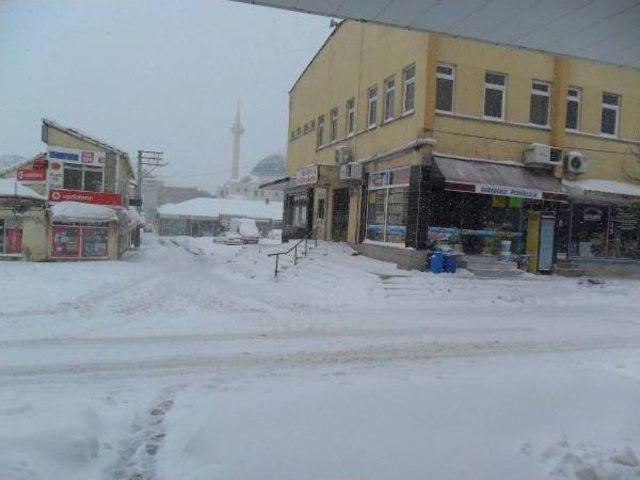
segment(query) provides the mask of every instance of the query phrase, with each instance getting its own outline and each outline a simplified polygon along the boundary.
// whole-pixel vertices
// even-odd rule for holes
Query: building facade
[[[116,259],[131,247],[138,235],[142,220],[137,211],[129,208],[129,194],[133,173],[128,154],[106,143],[75,130],[45,119],[42,123],[42,141],[46,144],[47,152],[25,162],[11,166],[0,172],[0,176],[13,181],[24,189],[34,192],[37,196],[30,199],[25,198],[24,191],[21,196],[5,196],[4,204],[20,203],[20,216],[15,215],[11,223],[15,238],[12,253],[25,259],[34,261],[52,260]],[[4,217],[0,223],[8,224]],[[20,237],[20,245],[15,243]]]
[[[637,154],[640,143],[640,70],[437,34],[410,31],[345,20],[333,32],[290,90],[287,166],[288,181],[279,182],[285,192],[284,237],[294,237],[315,228],[323,239],[348,241],[367,253],[384,257],[391,247],[420,252],[435,244],[451,243],[466,253],[494,253],[500,241],[511,240],[513,252],[530,254],[533,270],[548,268],[549,257],[592,258],[640,258],[638,212],[640,168]]]

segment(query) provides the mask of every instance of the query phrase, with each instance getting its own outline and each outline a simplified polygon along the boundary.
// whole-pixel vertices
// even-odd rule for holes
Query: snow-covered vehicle
[[[260,237],[260,233],[256,225],[255,220],[251,219],[237,218],[233,218],[231,221],[229,230],[218,236],[212,240],[216,243],[223,243],[229,245],[253,244],[257,243]]]

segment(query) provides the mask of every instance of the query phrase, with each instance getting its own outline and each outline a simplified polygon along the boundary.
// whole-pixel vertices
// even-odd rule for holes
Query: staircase
[[[523,274],[523,270],[518,269],[517,263],[512,261],[500,261],[498,256],[490,255],[461,255],[457,260],[460,267],[468,270],[478,277],[491,278],[504,278],[517,277]]]
[[[554,266],[553,271],[554,274],[567,277],[581,277],[586,275],[586,271],[580,266],[575,263],[566,260],[562,261],[559,260]]]

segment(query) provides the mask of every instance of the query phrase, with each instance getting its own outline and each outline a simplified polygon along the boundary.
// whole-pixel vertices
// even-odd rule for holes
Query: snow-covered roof
[[[572,197],[589,199],[589,197],[599,197],[602,199],[616,197],[625,199],[636,202],[640,202],[640,185],[636,184],[616,181],[612,180],[596,179],[585,179],[587,180],[575,181],[563,180],[563,184],[569,191]]]
[[[141,214],[134,208],[128,207],[130,208],[124,208],[119,210],[119,212],[124,219],[128,225],[144,225],[145,222]]]
[[[64,222],[100,222],[117,221],[117,216],[115,210],[106,206],[68,201],[62,201],[48,208],[53,221]]]
[[[40,159],[46,159],[46,153],[40,153],[33,157],[24,159],[15,163],[10,164],[0,168],[0,175],[7,174],[5,173],[11,172],[20,168],[27,166],[33,162]]]
[[[33,190],[14,179],[0,178],[0,197],[12,197],[27,198],[44,201],[46,197],[44,197]]]
[[[269,202],[240,199],[218,198],[197,198],[174,204],[165,204],[158,208],[158,214],[162,216],[212,218],[217,218],[222,215],[254,218],[263,219],[282,219],[283,206],[282,202]]]

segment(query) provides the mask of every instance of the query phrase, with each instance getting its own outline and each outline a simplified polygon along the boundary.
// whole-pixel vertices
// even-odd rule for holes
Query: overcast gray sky
[[[286,153],[288,90],[329,33],[329,19],[221,0],[49,1],[0,0],[0,154],[32,155],[44,149],[40,139],[40,118],[46,117],[88,133],[124,149],[134,156],[137,148],[162,149],[171,163],[164,175],[183,185],[211,186],[223,183],[229,177],[231,140],[228,128],[233,121],[236,101],[240,98],[245,129],[241,168],[246,171],[267,153]]]

